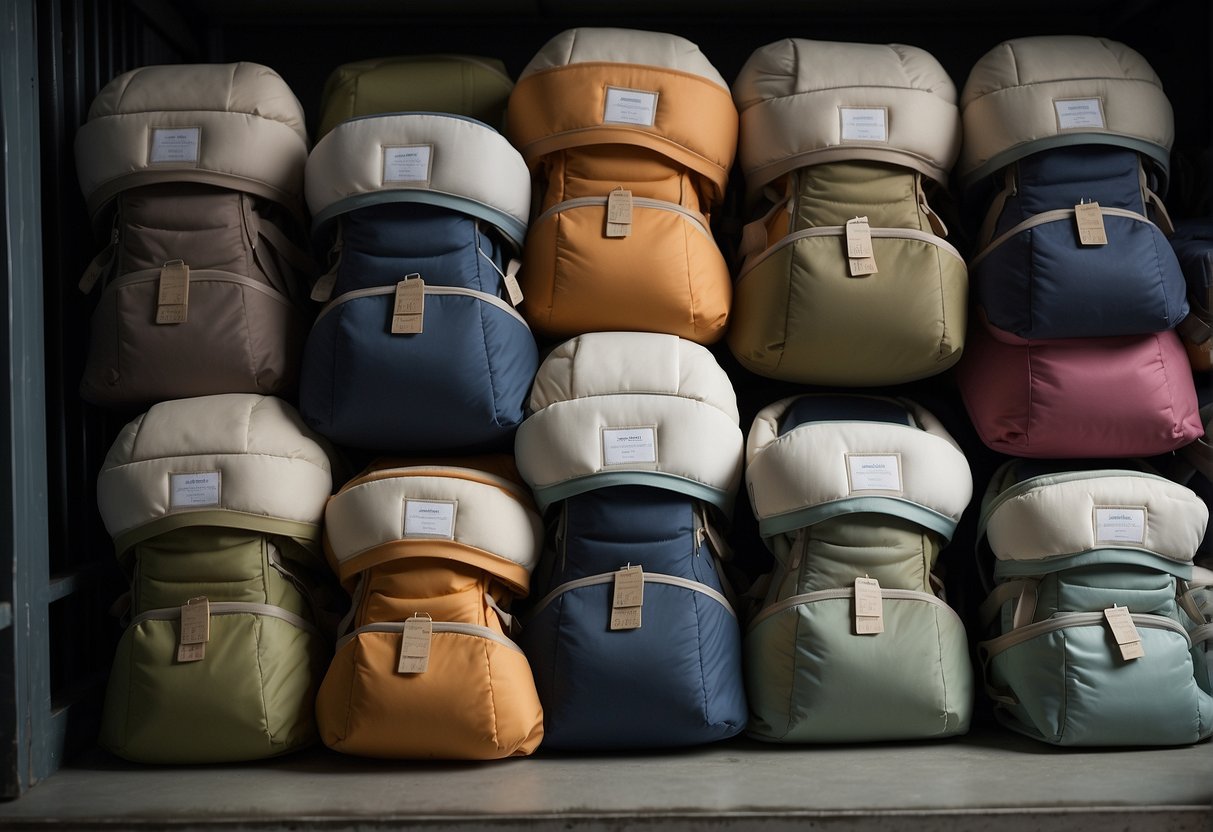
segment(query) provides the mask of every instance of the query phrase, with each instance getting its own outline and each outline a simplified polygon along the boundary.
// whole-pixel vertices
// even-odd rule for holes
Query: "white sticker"
[[[602,428],[603,459],[606,466],[657,462],[656,432],[654,427],[635,427],[631,428]]]
[[[658,96],[657,92],[651,92],[612,87],[607,87],[603,120],[604,123],[617,123],[653,126]]]
[[[870,491],[889,491],[898,492],[902,491],[900,471],[900,458],[898,454],[847,454],[851,492]]]
[[[170,509],[193,507],[216,506],[220,505],[220,489],[221,477],[218,471],[202,472],[170,474]]]
[[[406,500],[404,502],[404,536],[452,539],[457,505],[455,501]]]
[[[1147,513],[1145,507],[1096,507],[1094,511],[1096,534],[1096,543],[1123,543],[1144,544],[1147,520]]]
[[[200,140],[200,128],[156,128],[152,130],[151,145],[149,162],[154,163],[197,163]]]
[[[844,140],[888,142],[887,111],[883,108],[854,108],[840,107],[841,125],[841,137]]]
[[[1084,99],[1056,100],[1054,103],[1057,114],[1059,129],[1064,130],[1092,128],[1106,128],[1100,98]]]
[[[383,170],[383,182],[426,182],[430,181],[431,148],[428,144],[419,146],[384,147]]]

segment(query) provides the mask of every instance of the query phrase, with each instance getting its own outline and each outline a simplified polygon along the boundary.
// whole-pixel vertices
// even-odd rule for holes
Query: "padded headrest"
[[[124,427],[109,450],[99,473],[97,491],[100,512],[121,559],[134,544],[162,533],[187,526],[219,526],[286,535],[313,542],[320,540],[320,525],[332,485],[329,455],[324,440],[311,431],[292,407],[281,399],[253,394],[226,394],[160,402]]]
[[[507,134],[534,170],[547,153],[595,144],[630,144],[663,154],[706,178],[713,186],[713,199],[722,200],[737,143],[737,115],[726,82],[693,42],[672,34],[611,28],[582,28],[565,31],[548,41],[521,73],[507,109]]]
[[[1010,460],[995,473],[983,499],[979,536],[984,534],[998,562],[996,574],[1013,575],[1019,565],[1028,571],[1039,572],[1049,560],[1061,560],[1059,567],[1073,565],[1075,559],[1098,562],[1110,554],[1120,560],[1138,560],[1187,577],[1208,521],[1209,509],[1190,489],[1152,473],[1127,469],[1083,470],[1046,474],[1020,479],[1014,474],[1020,460]]]
[[[966,186],[1027,155],[1054,147],[1102,143],[1140,151],[1156,163],[1165,186],[1173,137],[1173,112],[1157,75],[1140,54],[1119,42],[1087,36],[1038,36],[1005,41],[984,55],[973,67],[961,93],[964,140],[958,169]]]
[[[581,335],[559,346],[543,361],[532,389],[528,417],[518,429],[515,447],[519,470],[534,492],[541,509],[567,497],[611,485],[642,484],[672,490],[705,500],[729,514],[741,475],[742,441],[735,395],[729,379],[707,348],[672,335],[637,332],[602,332]]]
[[[972,478],[966,458],[942,424],[922,407],[908,400],[858,396],[848,397],[811,395],[788,397],[765,408],[757,414],[747,440],[746,482],[761,534],[765,539],[850,513],[881,513],[908,519],[949,539],[972,495]],[[838,400],[854,399],[853,417],[848,418]],[[892,408],[909,417],[897,422],[884,414]],[[829,403],[828,410],[803,406],[815,404],[815,398]],[[799,409],[796,419],[786,418]]]
[[[90,214],[96,218],[106,204],[122,190],[142,185],[175,181],[198,182],[249,192],[279,202],[302,217],[303,172],[309,146],[301,104],[280,76],[270,68],[255,63],[243,62],[228,64],[191,64],[152,66],[131,70],[111,80],[97,95],[74,141],[78,175]]]
[[[319,141],[307,161],[306,178],[307,204],[313,216],[313,230],[318,234],[339,215],[369,205],[391,202],[416,202],[453,209],[493,224],[520,248],[526,232],[530,203],[530,175],[520,155],[503,136],[483,123],[465,117],[434,113],[406,113],[355,118],[341,123]]]
[[[751,196],[779,176],[804,165],[843,160],[883,161],[910,167],[945,185],[960,149],[961,129],[954,82],[935,58],[920,48],[898,44],[841,43],[788,38],[757,49],[744,64],[733,86],[733,96],[740,114],[741,129],[739,157]]]
[[[337,66],[326,80],[321,99],[321,115],[317,141],[342,121],[358,116],[416,111],[439,112],[468,116],[495,127],[502,126],[505,109],[513,83],[502,61],[496,58],[450,54],[382,57]]]
[[[511,585],[518,594],[525,594],[543,542],[543,525],[525,485],[520,480],[509,457],[468,457],[464,466],[441,463],[406,464],[378,463],[342,487],[329,503],[325,512],[325,549],[342,583],[350,585],[359,573],[387,561],[411,557],[446,557],[480,567]]]

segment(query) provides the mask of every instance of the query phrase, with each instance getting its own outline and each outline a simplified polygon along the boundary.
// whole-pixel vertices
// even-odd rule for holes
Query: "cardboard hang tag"
[[[631,234],[633,205],[632,191],[621,188],[617,188],[608,194],[604,235],[609,238],[617,238],[626,237]]]
[[[390,334],[418,334],[423,332],[424,308],[424,283],[419,274],[414,273],[407,276],[396,285]]]
[[[189,267],[181,260],[168,261],[162,266],[159,277],[157,307],[155,321],[157,325],[180,324],[186,322],[188,315]]]
[[[1144,649],[1142,645],[1140,634],[1127,607],[1115,606],[1104,610],[1104,616],[1115,640],[1120,650],[1122,660],[1128,661],[1144,657]]]
[[[644,579],[642,566],[628,566],[615,573],[613,590],[610,630],[625,630],[641,628],[641,615],[643,603]]]
[[[204,595],[190,599],[180,609],[179,641],[177,657],[178,662],[190,662],[202,660],[205,656],[205,646],[210,637],[209,625],[210,621],[209,600]]]
[[[854,585],[854,626],[856,635],[870,635],[881,634],[884,630],[883,619],[883,602],[880,586],[876,579],[865,577],[856,579]]]
[[[401,648],[396,671],[401,674],[418,674],[426,672],[432,644],[432,620],[429,615],[419,613],[405,621],[402,633]]]
[[[854,218],[846,222],[845,230],[849,270],[851,277],[859,277],[877,273],[877,269],[873,248],[871,231],[867,216]]]
[[[1074,207],[1078,235],[1080,244],[1084,246],[1100,246],[1109,244],[1101,210],[1098,202],[1083,202]]]

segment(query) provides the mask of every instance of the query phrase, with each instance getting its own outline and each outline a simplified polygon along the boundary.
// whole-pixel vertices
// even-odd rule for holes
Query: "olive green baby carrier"
[[[750,617],[743,644],[751,736],[774,742],[839,742],[937,738],[966,732],[972,712],[972,676],[965,629],[957,613],[946,603],[934,566],[971,496],[972,482],[967,460],[936,418],[907,400],[872,396],[806,395],[780,401],[759,412],[748,436],[746,482],[762,536],[777,561],[773,573],[747,594],[755,597],[765,584],[760,610]]]
[[[1209,510],[1189,489],[1139,468],[1083,470],[1070,464],[1014,460],[997,470],[985,495],[978,532],[986,566],[993,551],[993,589],[981,610],[990,637],[979,645],[988,689],[1000,721],[1014,730],[1051,744],[1079,746],[1178,745],[1192,743],[1213,734],[1213,709],[1209,673],[1210,608],[1206,572],[1195,578],[1191,559],[1205,531]]]
[[[328,640],[321,636],[317,577],[326,570],[319,548],[320,521],[332,485],[327,453],[289,405],[278,399],[251,394],[229,394],[160,403],[125,427],[111,448],[98,479],[98,504],[122,566],[131,579],[130,621],[118,645],[105,699],[100,744],[121,757],[139,762],[180,763],[230,762],[278,755],[310,744],[316,737],[313,714],[315,690],[328,658]]]

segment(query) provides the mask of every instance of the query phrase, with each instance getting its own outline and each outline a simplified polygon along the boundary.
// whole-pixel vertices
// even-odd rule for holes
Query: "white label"
[[[1123,543],[1144,544],[1147,516],[1145,507],[1095,507],[1096,543]]]
[[[604,466],[644,463],[656,463],[657,457],[655,427],[636,427],[634,428],[603,428],[602,433]]]
[[[652,127],[654,123],[658,94],[653,92],[611,87],[607,87],[603,120],[604,123],[633,124]]]
[[[1058,129],[1065,130],[1091,128],[1105,128],[1105,123],[1102,108],[1102,103],[1099,98],[1087,99],[1058,100],[1054,102],[1058,120]]]
[[[896,454],[879,455],[873,454],[847,454],[851,492],[868,491],[885,491],[900,492],[902,488],[900,472],[900,457]]]
[[[156,128],[152,130],[151,145],[149,162],[154,163],[197,163],[200,140],[200,128]]]
[[[404,537],[419,537],[452,539],[457,503],[452,501],[404,500]]]
[[[384,147],[383,183],[402,182],[426,182],[430,181],[431,147],[427,146]]]
[[[170,509],[191,507],[218,506],[220,502],[220,489],[221,479],[219,471],[190,473],[170,474]]]
[[[883,108],[851,108],[841,107],[840,111],[842,140],[888,142],[887,122],[887,111]]]

